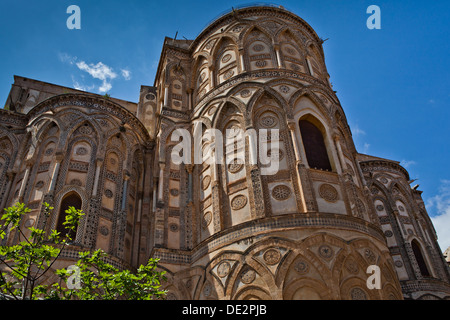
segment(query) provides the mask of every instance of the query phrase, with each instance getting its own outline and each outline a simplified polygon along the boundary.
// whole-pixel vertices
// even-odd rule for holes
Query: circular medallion
[[[148,100],[155,100],[156,96],[154,94],[150,93],[148,94],[144,97]]]
[[[336,188],[329,184],[322,184],[319,189],[319,195],[325,200],[329,202],[337,202],[338,198],[338,193],[336,189]]]
[[[309,266],[307,262],[303,260],[299,260],[295,263],[294,268],[294,270],[300,274],[306,274],[309,270]]]
[[[280,86],[280,91],[285,94],[289,92],[290,90],[291,89],[287,86],[285,85],[281,85],[283,86]]]
[[[241,274],[241,280],[244,284],[248,284],[252,283],[255,279],[256,277],[256,273],[254,270],[250,269],[249,269],[245,271]]]
[[[277,264],[280,260],[281,258],[281,254],[278,250],[274,249],[269,249],[264,253],[263,257],[264,261],[269,265],[273,265]]]
[[[384,235],[389,238],[390,237],[394,236],[393,235],[393,232],[390,230],[388,230],[384,232]]]
[[[210,211],[206,212],[203,216],[202,221],[202,227],[205,229],[209,226],[212,220],[212,213]]]
[[[241,160],[237,159],[233,159],[229,165],[228,163],[228,170],[229,172],[234,174],[239,172],[243,169],[244,165]]]
[[[113,198],[113,192],[109,189],[105,189],[104,191],[104,195],[108,198]]]
[[[179,228],[178,224],[175,223],[171,223],[169,226],[170,231],[173,232],[178,232]]]
[[[239,210],[245,207],[247,203],[247,197],[243,195],[238,195],[234,197],[231,202],[231,208],[234,210]]]
[[[99,230],[101,235],[106,236],[109,234],[109,230],[108,227],[103,225],[104,226],[101,226]]]
[[[221,278],[222,278],[226,277],[229,273],[231,269],[231,266],[229,262],[225,261],[224,261],[220,263],[217,269],[217,275]]]
[[[226,80],[230,78],[234,75],[234,71],[232,70],[230,70],[226,72],[223,76],[224,79]]]
[[[179,190],[174,188],[175,189],[170,189],[170,194],[175,197],[179,195]]]
[[[208,175],[209,176],[205,176],[202,181],[202,189],[205,190],[209,187],[211,181],[211,177]]]
[[[221,61],[223,62],[221,63],[226,63],[230,61],[232,57],[231,54],[227,54],[223,56]]]
[[[377,205],[376,207],[377,211],[383,211],[384,210],[384,206],[382,205]]]
[[[54,150],[53,148],[49,148],[45,151],[45,155],[47,155],[48,156],[53,154]]]
[[[247,89],[245,89],[241,91],[240,94],[242,98],[247,98],[251,95],[251,91]]]
[[[76,155],[80,155],[83,156],[87,154],[88,154],[88,150],[87,149],[83,147],[79,147],[76,151]]]
[[[319,247],[319,254],[322,258],[327,259],[333,258],[332,257],[333,255],[333,251],[331,247],[327,245],[323,245]]]
[[[273,161],[280,161],[284,158],[284,154],[282,150],[278,149],[269,149],[267,153],[268,157]]]
[[[291,190],[288,186],[284,185],[278,185],[274,187],[272,191],[272,196],[275,200],[282,201],[289,199],[291,196],[292,191]]]
[[[271,128],[277,125],[278,123],[277,119],[275,117],[268,115],[269,116],[265,116],[261,117],[260,122],[261,125],[266,128]]]

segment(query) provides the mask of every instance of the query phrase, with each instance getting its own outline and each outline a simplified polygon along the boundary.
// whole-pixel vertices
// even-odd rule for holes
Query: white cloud
[[[131,71],[126,69],[121,69],[122,76],[123,76],[126,81],[127,79],[127,81],[131,79]]]
[[[433,211],[436,213],[431,219],[436,230],[438,237],[438,241],[442,251],[445,251],[450,245],[450,180],[441,180],[441,185],[439,189],[439,193],[427,201],[427,208],[429,212]]]
[[[363,130],[359,128],[360,127],[356,125],[351,131],[352,131],[353,136],[357,136],[366,135],[366,132]]]
[[[79,59],[76,57],[66,53],[58,53],[58,57],[61,62],[66,63],[72,65],[76,65],[78,69],[85,72],[89,74],[92,78],[97,79],[102,81],[101,85],[98,88],[99,93],[106,93],[112,89],[112,85],[111,81],[119,76],[113,69],[113,68],[101,62],[95,64],[91,63],[89,64],[84,61]],[[76,79],[72,76],[73,87],[76,89],[86,91],[90,91],[94,90],[96,86],[92,85],[88,86],[75,80]],[[126,69],[122,69],[121,73],[125,80],[131,80],[131,72]],[[84,79],[84,75],[80,76]]]
[[[412,160],[402,160],[400,164],[406,169],[410,168],[411,166],[416,164],[416,162]]]
[[[368,154],[369,148],[370,148],[370,144],[368,143],[364,143],[362,151],[363,154]]]
[[[70,56],[69,54],[65,53],[58,53],[58,57],[61,62],[66,63],[70,63],[68,64],[72,65],[76,62],[77,58],[77,57]]]
[[[81,70],[86,72],[92,76],[93,78],[101,80],[103,84],[99,88],[99,92],[102,93],[108,92],[112,87],[110,80],[116,79],[117,75],[112,68],[108,66],[101,62],[99,62],[96,64],[88,64],[84,61],[76,62],[76,66]]]

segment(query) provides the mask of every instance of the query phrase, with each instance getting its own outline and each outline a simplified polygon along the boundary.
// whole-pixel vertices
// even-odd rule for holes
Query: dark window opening
[[[419,245],[416,240],[413,240],[411,244],[414,255],[419,266],[420,271],[423,277],[430,277],[430,274],[427,267],[425,260],[423,256]]]
[[[323,136],[321,130],[312,123],[306,120],[300,120],[299,124],[303,143],[308,163],[310,168],[314,168],[324,170],[332,171],[332,168],[329,159]]]
[[[77,209],[81,209],[82,205],[82,201],[78,194],[74,193],[70,193],[72,194],[66,196],[62,201],[60,207],[56,229],[56,231],[60,232],[60,236],[63,237],[67,235],[69,235],[72,240],[74,240],[76,233],[77,230],[71,231],[69,234],[68,231],[63,224],[65,222],[66,216],[67,215],[65,211],[69,209],[69,207],[73,207]]]

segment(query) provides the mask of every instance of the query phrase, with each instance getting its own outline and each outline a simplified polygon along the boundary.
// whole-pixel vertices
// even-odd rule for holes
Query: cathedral
[[[138,103],[131,102],[16,76],[4,108],[0,110],[0,211],[21,201],[31,209],[22,226],[61,230],[67,207],[73,206],[85,212],[76,231],[76,239],[53,266],[57,269],[75,263],[79,251],[100,248],[107,252],[109,262],[116,267],[134,269],[151,258],[159,258],[159,268],[166,271],[167,299],[198,300],[293,300],[373,300],[450,299],[450,271],[437,242],[436,232],[428,215],[420,191],[412,187],[408,172],[396,161],[359,153],[355,147],[344,110],[329,81],[321,39],[307,22],[281,7],[254,6],[232,10],[212,22],[193,40],[165,38],[153,87],[141,85]],[[230,143],[216,135],[200,141],[200,158],[186,148],[180,149],[180,132],[201,136],[210,131],[225,133],[230,130],[243,132],[243,138]],[[374,288],[368,285],[369,270],[379,271],[379,286]],[[55,209],[47,219],[43,214],[43,201],[51,204]],[[277,163],[277,170],[267,175],[267,157]],[[1,245],[17,242],[20,235],[11,232]],[[194,149],[194,140],[184,133],[181,141]],[[211,161],[219,152],[226,158],[224,162]],[[174,161],[174,153],[182,157],[183,161]],[[268,143],[261,146],[262,134]]]

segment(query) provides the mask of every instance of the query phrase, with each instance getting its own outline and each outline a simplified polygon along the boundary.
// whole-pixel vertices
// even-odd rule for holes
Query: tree
[[[156,272],[158,259],[150,259],[146,265],[139,267],[135,273],[128,270],[121,271],[106,262],[107,254],[101,250],[80,252],[80,260],[73,266],[55,271],[61,280],[57,283],[41,284],[43,275],[50,271],[51,267],[58,259],[65,248],[70,245],[80,219],[85,213],[71,206],[66,212],[64,226],[68,232],[62,235],[55,230],[45,233],[45,226],[41,229],[30,227],[25,231],[20,221],[31,211],[23,204],[18,202],[15,206],[5,209],[5,214],[1,217],[0,230],[0,236],[2,240],[14,231],[18,232],[20,243],[12,245],[0,246],[0,298],[20,300],[29,299],[85,299],[89,300],[106,299],[129,299],[134,300],[164,298],[166,291],[160,290],[161,282],[164,278],[164,272]],[[54,208],[44,202],[44,222],[49,216]]]

